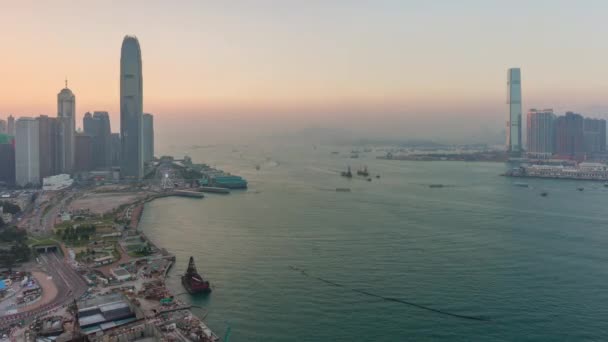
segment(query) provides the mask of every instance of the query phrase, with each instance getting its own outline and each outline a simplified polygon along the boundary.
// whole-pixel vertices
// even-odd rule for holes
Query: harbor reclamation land
[[[145,203],[160,197],[175,196],[190,197],[194,200],[205,197],[203,192],[228,193],[232,189],[246,188],[247,182],[240,177],[200,164],[193,164],[189,158],[177,160],[167,156],[151,164],[144,182],[124,183],[102,179],[75,185],[59,191],[38,191],[28,190],[6,191],[2,195],[4,201],[16,204],[20,209],[8,222],[27,230],[26,244],[31,247],[32,255],[27,262],[14,261],[3,273],[0,289],[0,334],[12,339],[34,341],[47,338],[58,341],[69,341],[85,335],[89,341],[116,341],[152,338],[176,341],[216,341],[221,340],[202,320],[191,313],[190,308],[165,286],[165,277],[176,260],[174,255],[154,244],[137,228]]]

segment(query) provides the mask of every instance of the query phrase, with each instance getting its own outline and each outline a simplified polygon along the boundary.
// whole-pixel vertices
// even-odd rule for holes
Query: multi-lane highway
[[[57,288],[57,296],[48,303],[44,305],[36,307],[26,311],[6,316],[0,316],[0,329],[1,329],[24,320],[29,320],[39,315],[55,309],[70,303],[74,298],[78,298],[84,294],[87,289],[87,285],[80,275],[65,262],[62,256],[56,253],[48,253],[39,255],[39,260],[48,273],[52,278]]]

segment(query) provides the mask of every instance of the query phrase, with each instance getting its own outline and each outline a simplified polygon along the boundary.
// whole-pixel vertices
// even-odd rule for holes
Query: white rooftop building
[[[43,179],[43,190],[48,191],[55,191],[62,190],[69,187],[73,184],[73,179],[70,178],[70,175],[66,174],[60,174],[53,176],[47,177]]]

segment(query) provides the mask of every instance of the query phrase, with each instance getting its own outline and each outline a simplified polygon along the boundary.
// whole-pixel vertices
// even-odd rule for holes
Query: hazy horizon
[[[99,110],[110,112],[113,132],[119,131],[119,71],[120,45],[125,34],[137,35],[143,56],[144,111],[154,114],[159,143],[177,137],[176,130],[212,138],[219,129],[232,131],[235,137],[256,136],[315,127],[346,130],[365,138],[378,137],[451,141],[502,142],[506,118],[506,70],[510,67],[522,68],[523,109],[552,107],[558,114],[570,110],[592,117],[608,118],[606,63],[608,48],[601,43],[608,24],[603,19],[608,13],[608,5],[600,1],[533,3],[522,1],[468,1],[464,3],[408,1],[323,2],[245,1],[218,4],[183,1],[175,4],[153,1],[134,1],[117,5],[103,2],[84,4],[62,1],[49,2],[4,2],[0,25],[6,34],[0,36],[0,43],[5,49],[0,69],[4,81],[0,86],[0,119],[10,114],[17,116],[56,115],[56,97],[66,78],[76,96],[77,126],[81,126],[84,112]]]

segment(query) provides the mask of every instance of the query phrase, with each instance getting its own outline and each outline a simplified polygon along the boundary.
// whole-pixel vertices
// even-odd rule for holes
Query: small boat
[[[522,187],[526,187],[526,188],[530,186],[526,183],[514,183],[515,186]]]
[[[429,187],[432,188],[441,188],[445,186],[442,184],[430,184]]]
[[[335,188],[336,192],[351,192],[351,189],[349,188],[336,188],[336,190]]]
[[[357,171],[357,175],[358,175],[362,176],[367,177],[369,176],[369,172],[368,171],[367,166],[366,166],[358,170]]]
[[[548,195],[548,193],[546,192],[541,192],[540,196],[545,197],[549,196]]]
[[[372,181],[372,178],[367,178],[367,181],[370,182]]]
[[[343,172],[341,172],[341,176],[344,177],[348,178],[352,178],[352,174],[350,166],[348,166],[347,171]]]
[[[584,188],[582,187],[578,187],[577,190],[580,191],[584,191]]]
[[[376,178],[379,179],[380,177],[379,173],[377,176],[376,174]]]

